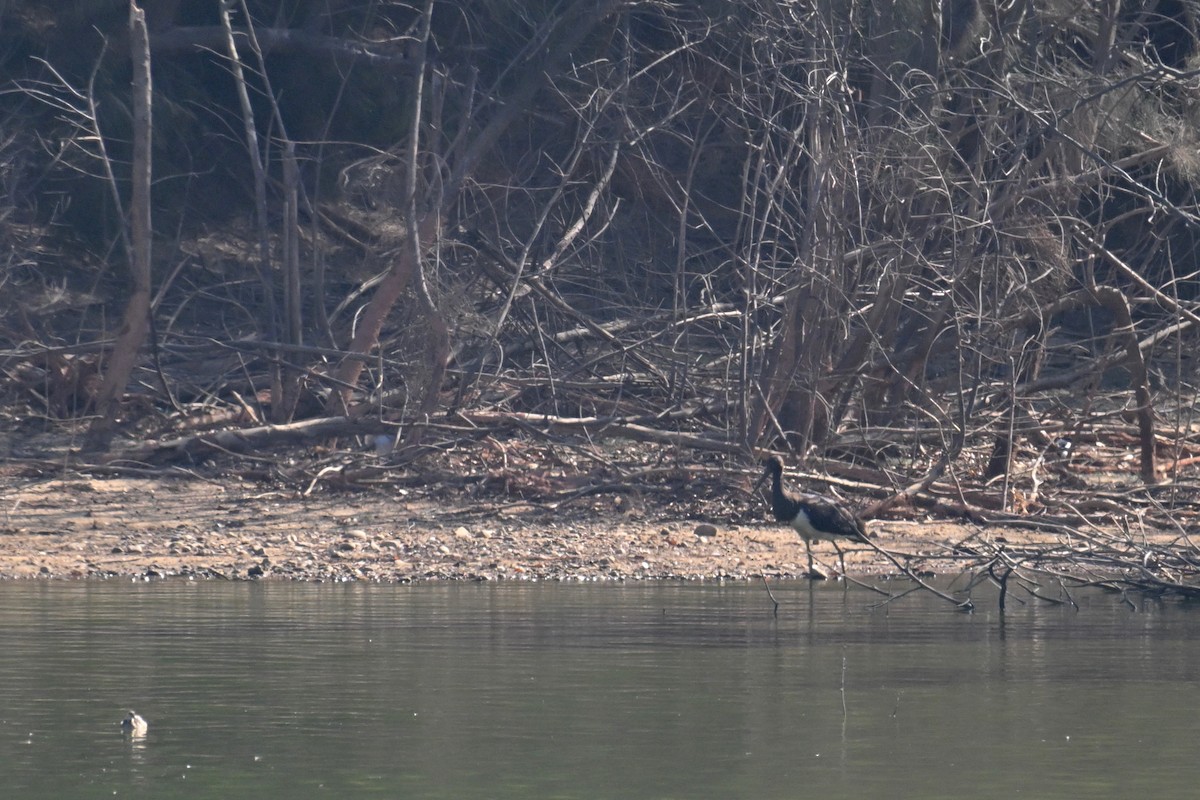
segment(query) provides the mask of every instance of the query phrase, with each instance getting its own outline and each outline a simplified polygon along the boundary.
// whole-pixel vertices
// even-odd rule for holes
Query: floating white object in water
[[[129,710],[128,714],[120,723],[122,731],[134,737],[141,737],[146,735],[148,728],[147,721],[133,710]]]

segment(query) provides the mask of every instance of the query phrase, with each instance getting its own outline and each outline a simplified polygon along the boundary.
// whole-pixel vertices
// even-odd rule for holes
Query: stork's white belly
[[[828,534],[820,531],[813,527],[809,517],[805,511],[802,509],[797,512],[795,517],[792,521],[792,526],[802,538],[811,541],[827,539],[833,538]]]

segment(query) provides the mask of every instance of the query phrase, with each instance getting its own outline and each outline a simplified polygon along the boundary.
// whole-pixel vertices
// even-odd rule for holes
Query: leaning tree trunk
[[[133,133],[130,217],[130,246],[128,255],[132,280],[132,290],[102,384],[96,399],[96,414],[85,441],[88,450],[105,450],[111,442],[121,398],[137,360],[138,353],[147,336],[151,309],[151,211],[150,202],[151,180],[151,81],[149,40],[143,11],[130,0],[130,37],[133,74]]]
[[[440,383],[449,349],[446,324],[431,301],[421,273],[424,254],[438,243],[444,219],[458,202],[461,189],[504,132],[523,114],[528,112],[537,93],[545,85],[547,76],[557,75],[575,51],[595,28],[622,4],[619,0],[577,0],[554,19],[546,22],[542,39],[549,44],[530,63],[524,64],[524,74],[514,90],[496,113],[473,138],[462,137],[460,149],[441,159],[451,165],[437,194],[437,201],[427,204],[413,223],[412,202],[406,210],[414,241],[400,252],[373,295],[359,321],[349,351],[357,356],[344,358],[333,371],[336,387],[330,395],[326,409],[328,413],[344,414],[351,406],[351,395],[366,363],[356,355],[366,354],[377,348],[385,319],[411,282],[417,282],[421,305],[431,329],[431,344],[426,353],[427,374]],[[424,396],[421,409],[427,414],[436,400],[438,385],[429,385]],[[422,26],[427,31],[432,7],[430,3],[424,10]],[[419,96],[423,86],[418,78],[413,89]],[[417,143],[410,144],[410,169],[415,168],[411,156]],[[426,65],[420,64],[415,71],[419,76],[424,73]],[[414,120],[413,136],[417,135],[419,120]],[[424,47],[417,47],[418,58],[423,57]],[[415,103],[415,114],[420,114],[420,103]]]

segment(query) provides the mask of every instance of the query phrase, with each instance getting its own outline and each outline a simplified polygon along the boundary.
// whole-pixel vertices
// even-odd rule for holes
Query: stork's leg
[[[805,539],[808,562],[808,576],[810,580],[825,580],[827,576],[824,572],[816,570],[811,547],[811,540],[807,538]]]
[[[846,574],[844,558],[844,553],[838,544],[836,540],[830,540],[838,556],[839,574],[839,578],[844,578]]]

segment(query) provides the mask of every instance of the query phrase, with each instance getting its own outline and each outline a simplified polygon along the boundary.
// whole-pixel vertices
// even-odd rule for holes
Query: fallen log
[[[348,436],[393,435],[396,425],[377,419],[339,416],[306,420],[291,423],[264,425],[242,429],[232,429],[194,434],[136,446],[110,455],[104,462],[133,461],[152,463],[167,463],[180,459],[192,461],[215,452],[242,455],[274,445]]]

